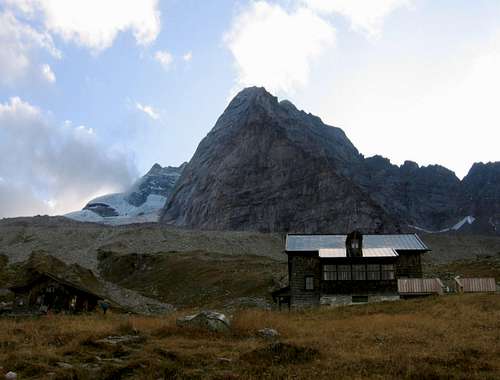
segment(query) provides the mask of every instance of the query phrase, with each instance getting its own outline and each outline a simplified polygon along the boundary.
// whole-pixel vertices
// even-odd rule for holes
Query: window
[[[381,276],[382,280],[394,280],[395,278],[394,269],[394,265],[392,264],[386,264],[381,266],[382,268]]]
[[[351,280],[351,266],[349,265],[338,265],[338,279],[339,281],[344,280]]]
[[[337,280],[337,266],[335,265],[323,265],[323,280],[328,281],[333,281]]]
[[[306,276],[305,279],[305,289],[308,290],[314,290],[314,277],[312,276]]]
[[[352,279],[355,280],[366,280],[366,269],[365,265],[353,265],[352,268]]]
[[[355,239],[351,241],[351,248],[354,249],[358,249],[359,247],[359,241],[356,239]]]
[[[380,270],[380,265],[378,264],[368,264],[367,267],[367,279],[370,280],[379,280],[381,279]]]

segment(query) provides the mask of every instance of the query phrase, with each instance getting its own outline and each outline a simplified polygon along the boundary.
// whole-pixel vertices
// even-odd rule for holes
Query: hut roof
[[[102,284],[89,269],[86,269],[77,264],[68,265],[55,257],[39,252],[31,254],[28,260],[21,267],[10,289],[14,291],[23,288],[28,287],[42,277],[45,276],[50,278],[65,285],[96,296],[100,298],[105,298]]]
[[[321,249],[345,249],[347,235],[343,234],[328,235],[288,234],[286,240],[286,246],[285,250],[289,252],[298,251],[318,251]],[[428,251],[430,250],[416,234],[367,234],[363,236],[363,249],[390,248],[398,251],[411,250]]]

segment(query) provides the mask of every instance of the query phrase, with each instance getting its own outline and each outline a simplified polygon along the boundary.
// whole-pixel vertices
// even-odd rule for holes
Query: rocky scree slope
[[[417,228],[429,231],[450,231],[452,227],[468,229],[474,222],[482,232],[494,232],[499,219],[500,196],[497,164],[475,165],[467,177],[461,182],[453,172],[439,165],[421,167],[409,160],[401,166],[392,165],[389,160],[379,156],[367,158],[360,154],[341,129],[326,125],[317,117],[299,110],[289,101],[280,101],[262,88],[253,87],[243,90],[232,100],[211,131],[200,143],[192,159],[186,166],[161,214],[160,220],[164,223],[203,229],[308,232],[342,232],[357,228],[370,232],[395,232]],[[475,190],[477,186],[486,186],[487,189]]]

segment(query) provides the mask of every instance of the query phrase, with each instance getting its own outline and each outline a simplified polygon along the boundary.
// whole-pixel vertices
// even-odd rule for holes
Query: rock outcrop
[[[460,200],[460,213],[464,215],[474,216],[475,222],[466,227],[470,232],[500,234],[500,162],[490,163],[477,163],[473,165],[468,174],[462,181]]]
[[[467,230],[471,224],[494,231],[499,224],[499,164],[477,164],[463,181],[459,180],[452,171],[437,165],[421,167],[409,160],[399,167],[380,156],[366,158],[360,154],[341,129],[326,125],[317,117],[299,110],[289,101],[280,101],[264,89],[253,87],[241,91],[230,103],[213,128],[201,142],[193,157],[182,173],[161,215],[160,222],[195,228],[223,230],[249,230],[291,232],[327,232],[346,231],[357,228],[367,232],[395,232],[411,229],[431,231]]]
[[[189,327],[194,328],[203,329],[214,332],[226,332],[230,330],[231,324],[228,318],[224,314],[214,311],[210,311],[206,310],[194,315],[190,315],[178,318],[176,321],[177,326],[182,327]]]
[[[342,231],[356,227],[374,231],[399,230],[398,221],[390,216],[352,178],[354,168],[363,164],[363,158],[349,140],[342,130],[323,124],[319,118],[298,110],[289,102],[281,102],[261,88],[248,88],[235,97],[209,134],[203,139],[192,159],[185,168],[165,209],[161,220],[166,223],[208,229],[279,231]]]

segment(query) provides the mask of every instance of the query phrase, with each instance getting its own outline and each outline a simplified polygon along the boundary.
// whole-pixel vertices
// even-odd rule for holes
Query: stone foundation
[[[397,294],[380,294],[368,295],[365,294],[361,295],[322,295],[320,298],[320,306],[337,306],[377,302],[394,301],[400,300],[400,296]],[[358,297],[358,301],[362,297],[367,297],[367,301],[356,302],[356,298],[353,303],[353,297]]]

